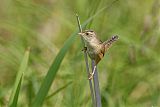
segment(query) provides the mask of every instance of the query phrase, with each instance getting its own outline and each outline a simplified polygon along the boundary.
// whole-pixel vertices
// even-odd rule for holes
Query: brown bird
[[[97,38],[97,37],[96,33],[92,30],[86,30],[83,32],[77,34],[81,35],[85,43],[85,47],[86,46],[84,49],[88,54],[91,59],[95,61],[95,65],[92,73],[90,74],[89,79],[93,79],[92,78],[95,72],[96,67],[99,62],[104,56],[108,49],[111,47],[112,43],[118,40],[118,36],[117,35],[113,36],[108,40],[104,42],[103,42]]]

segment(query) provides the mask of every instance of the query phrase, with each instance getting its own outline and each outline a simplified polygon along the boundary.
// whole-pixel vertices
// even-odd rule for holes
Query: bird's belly
[[[91,49],[87,50],[87,52],[88,54],[91,59],[95,59],[96,55],[98,55],[99,51],[99,50],[94,51],[96,50],[94,49]]]
[[[95,59],[95,53],[92,51],[87,51],[88,54],[91,59]]]
[[[99,43],[98,45],[94,43],[91,43],[87,44],[87,52],[90,58],[94,60],[99,53],[100,53],[101,49],[101,45]]]

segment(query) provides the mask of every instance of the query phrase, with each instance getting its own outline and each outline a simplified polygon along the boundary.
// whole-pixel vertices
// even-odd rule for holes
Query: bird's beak
[[[82,32],[78,33],[78,34],[82,36],[84,34]]]

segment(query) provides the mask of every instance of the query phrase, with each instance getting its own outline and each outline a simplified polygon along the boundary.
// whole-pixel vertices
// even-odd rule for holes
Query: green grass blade
[[[46,75],[44,80],[38,92],[32,105],[34,107],[38,107],[42,106],[43,101],[44,101],[46,96],[53,81],[57,72],[64,57],[67,52],[70,48],[73,43],[78,32],[79,32],[78,29],[65,41],[65,42],[63,46],[56,57],[48,71],[47,75]],[[94,17],[98,15],[106,9],[109,7],[107,6],[99,10],[96,14],[92,16],[82,24],[82,28],[84,28]]]
[[[66,84],[65,85],[54,92],[50,95],[46,97],[46,101],[47,100],[55,95],[59,92],[67,87],[73,83],[71,82],[70,82]]]
[[[17,107],[18,98],[19,94],[22,81],[23,75],[24,74],[22,74],[21,78],[18,84],[15,94],[15,96],[14,96],[12,104],[11,103],[10,107]]]
[[[76,32],[72,34],[64,44],[64,46],[63,46],[53,62],[50,68],[49,69],[47,74],[37,94],[35,98],[35,102],[34,100],[33,105],[35,107],[37,107],[41,106],[46,96],[53,81],[57,72],[64,57],[67,51],[71,46],[78,32]]]
[[[29,56],[29,49],[27,49],[22,60],[18,73],[16,77],[16,78],[12,92],[10,98],[9,102],[9,106],[16,107],[14,106],[13,105],[17,104],[19,92],[21,84],[22,78],[24,76],[22,76],[25,71],[27,67]]]

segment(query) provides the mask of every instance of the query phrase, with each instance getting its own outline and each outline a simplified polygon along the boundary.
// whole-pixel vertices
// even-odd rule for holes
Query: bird
[[[99,39],[98,38],[96,33],[92,30],[86,30],[84,31],[83,31],[79,33],[78,33],[82,38],[84,40],[85,46],[83,50],[87,52],[87,53],[90,58],[91,59],[95,61],[95,65],[93,69],[93,71],[91,74],[90,72],[89,79],[92,79],[95,72],[95,70],[97,66],[97,65],[101,60],[104,56],[105,54],[115,41],[116,41],[120,38],[116,35],[114,35],[109,39],[103,42]]]

